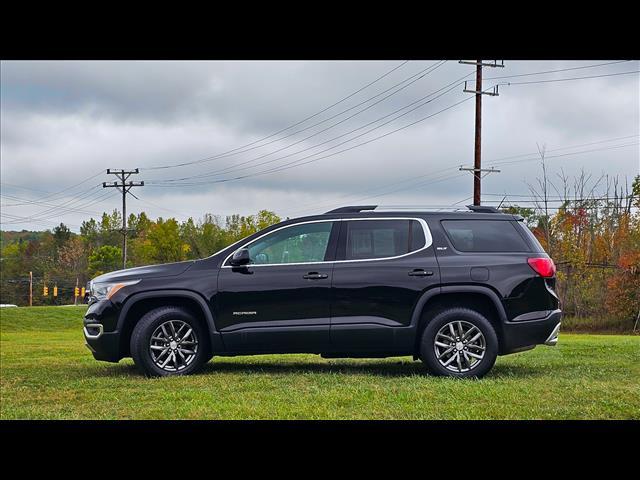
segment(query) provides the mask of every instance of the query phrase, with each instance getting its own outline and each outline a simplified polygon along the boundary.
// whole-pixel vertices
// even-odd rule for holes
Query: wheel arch
[[[494,328],[498,337],[499,346],[503,346],[503,325],[507,320],[506,311],[498,295],[488,287],[473,285],[454,285],[445,286],[425,292],[417,303],[412,316],[412,324],[416,330],[414,350],[417,354],[422,333],[431,319],[441,311],[448,308],[464,307],[479,312],[489,320]]]
[[[185,308],[197,318],[201,320],[211,338],[211,347],[215,350],[220,349],[218,337],[213,316],[207,302],[197,293],[187,290],[157,290],[159,291],[140,292],[133,295],[125,303],[118,317],[117,329],[120,333],[120,349],[121,357],[130,356],[129,345],[131,335],[135,326],[141,317],[155,308],[173,306]]]

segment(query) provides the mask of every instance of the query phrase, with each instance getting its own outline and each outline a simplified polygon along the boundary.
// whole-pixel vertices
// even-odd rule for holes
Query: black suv
[[[95,359],[114,362],[130,355],[141,371],[152,376],[191,374],[214,356],[278,353],[316,353],[325,358],[407,356],[421,359],[432,374],[460,377],[481,377],[491,369],[497,356],[532,349],[536,344],[556,345],[561,317],[555,286],[555,265],[519,216],[501,213],[490,207],[470,207],[463,211],[382,211],[374,206],[342,207],[324,214],[284,221],[254,234],[205,259],[122,270],[96,277],[91,283],[91,301],[83,323],[86,342]]]

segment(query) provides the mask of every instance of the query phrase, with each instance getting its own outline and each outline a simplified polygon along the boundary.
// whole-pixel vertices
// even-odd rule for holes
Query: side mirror
[[[250,258],[249,250],[246,248],[241,248],[235,252],[230,260],[230,264],[233,266],[240,266],[249,264],[251,259]]]

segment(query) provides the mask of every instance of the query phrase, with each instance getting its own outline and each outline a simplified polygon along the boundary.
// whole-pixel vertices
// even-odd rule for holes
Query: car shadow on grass
[[[386,377],[432,376],[421,362],[393,362],[383,361],[379,362],[371,361],[364,363],[316,363],[296,362],[278,363],[256,362],[227,362],[219,360],[215,360],[205,365],[200,374],[231,373],[236,374],[306,374],[310,373],[325,374],[360,375],[368,375]],[[549,369],[520,365],[496,365],[486,378],[528,378],[545,376],[549,374]]]
[[[297,362],[276,363],[266,362],[226,362],[222,360],[214,360],[203,367],[202,374],[228,373],[237,374],[314,374],[373,375],[383,376],[406,377],[419,374],[427,373],[419,362],[411,363],[372,362],[362,363],[319,363]]]
[[[264,375],[303,374],[338,374],[350,376],[367,375],[385,377],[406,377],[419,376],[432,377],[421,362],[401,361],[397,362],[381,361],[369,361],[358,363],[332,361],[331,363],[293,362],[237,361],[227,361],[219,359],[214,359],[203,366],[202,370],[193,375],[201,376],[220,374]],[[485,378],[490,379],[509,379],[543,377],[551,373],[548,368],[522,365],[504,365],[496,364]],[[92,377],[143,377],[134,364],[113,364],[93,371]],[[553,373],[557,375],[557,367],[553,367]]]

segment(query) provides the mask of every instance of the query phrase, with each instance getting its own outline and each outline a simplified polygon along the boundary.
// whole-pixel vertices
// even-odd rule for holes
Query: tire
[[[152,377],[165,376],[187,375],[198,371],[210,357],[210,347],[207,331],[193,315],[183,308],[170,306],[154,309],[145,314],[136,325],[132,333],[130,341],[130,351],[135,364],[144,375]],[[173,332],[178,333],[174,338]]]
[[[480,378],[487,374],[493,366],[496,360],[498,352],[498,338],[492,325],[481,313],[465,308],[451,308],[440,312],[428,323],[422,335],[420,343],[420,357],[430,373],[436,375],[463,378],[473,377]],[[462,335],[459,334],[462,327]],[[446,367],[443,363],[449,363]]]

